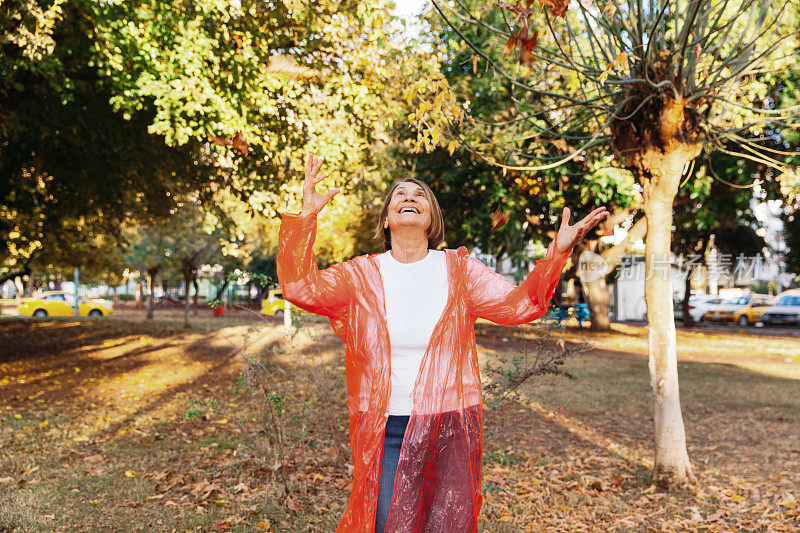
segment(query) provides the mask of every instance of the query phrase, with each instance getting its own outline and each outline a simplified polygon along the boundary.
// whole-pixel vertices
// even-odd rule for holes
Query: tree
[[[514,51],[514,60],[496,61],[480,46],[465,40],[475,52],[476,62],[484,62],[501,79],[515,88],[519,121],[515,122],[514,133],[527,129],[527,135],[472,143],[475,151],[485,154],[500,153],[506,169],[534,170],[557,167],[600,145],[612,150],[614,160],[631,172],[642,189],[643,206],[648,226],[646,241],[646,297],[649,326],[649,369],[655,404],[655,462],[651,480],[666,489],[694,479],[685,444],[685,433],[679,401],[676,346],[669,273],[661,262],[669,262],[673,204],[681,178],[700,153],[717,151],[753,160],[785,173],[789,170],[768,146],[791,124],[798,108],[776,109],[782,85],[773,83],[777,67],[792,68],[791,40],[797,26],[781,17],[795,10],[789,1],[774,3],[751,0],[733,4],[720,0],[689,0],[685,2],[576,3],[576,12],[568,12],[568,1],[545,2],[549,9],[542,10],[528,1],[509,3],[481,12],[462,1],[446,5],[433,0],[434,7],[452,29],[464,37],[459,27],[476,26],[495,37],[498,50],[503,43],[507,55]],[[565,138],[576,144],[568,155],[546,153],[547,145]],[[502,20],[494,25],[483,20],[491,15],[496,21],[500,9]],[[500,116],[483,130],[501,125]]]
[[[495,256],[499,269],[504,258],[509,258],[518,275],[523,274],[542,248],[531,246],[529,242],[554,237],[558,213],[568,204],[576,211],[590,210],[602,203],[617,221],[632,214],[631,207],[641,201],[632,173],[610,165],[607,150],[596,150],[578,156],[562,165],[530,172],[507,168],[509,161],[502,153],[487,154],[475,151],[467,139],[492,145],[526,137],[518,126],[524,117],[517,112],[520,105],[512,83],[493,74],[461,37],[481,48],[493,60],[502,60],[502,52],[492,48],[491,34],[476,26],[459,27],[461,36],[437,18],[429,15],[426,19],[436,40],[423,47],[434,49],[432,54],[418,53],[401,62],[399,79],[417,79],[411,86],[403,86],[404,114],[409,118],[396,122],[395,138],[412,139],[416,130],[416,143],[402,147],[407,151],[424,145],[431,149],[396,158],[402,172],[415,174],[432,183],[448,221],[447,239],[453,244],[476,247]],[[604,277],[587,283],[586,295],[593,315],[592,329],[609,329],[608,296]],[[575,251],[573,265],[564,275],[574,275],[577,260],[585,250],[601,253],[606,259],[609,270],[613,270],[622,254],[600,251],[600,236],[614,226],[603,224],[589,233]],[[572,152],[571,139],[563,138],[551,143],[550,149],[563,156]],[[439,148],[434,148],[441,128],[449,134]],[[463,108],[470,109],[465,122],[458,119]],[[631,241],[627,240],[614,250],[619,253]],[[629,239],[634,241],[642,236],[635,233]],[[502,23],[501,13],[495,12],[494,16]]]
[[[186,198],[179,202],[168,222],[169,232],[166,236],[166,254],[174,266],[182,275],[184,290],[184,325],[187,329],[190,325],[189,317],[191,308],[190,291],[190,285],[195,285],[195,295],[197,296],[196,276],[199,268],[203,263],[212,262],[223,256],[223,243],[228,236],[223,233],[219,225],[214,224],[214,220],[207,217],[206,213],[196,199]]]
[[[203,0],[195,2],[92,2],[87,0],[35,1],[6,3],[0,6],[0,44],[3,50],[0,65],[6,74],[0,81],[0,171],[5,179],[0,180],[0,236],[11,244],[0,249],[0,271],[28,271],[42,249],[60,253],[59,263],[70,264],[94,254],[68,253],[91,234],[119,239],[120,223],[137,215],[168,217],[175,198],[196,192],[207,209],[225,188],[246,204],[249,216],[259,213],[268,219],[302,196],[298,179],[306,151],[320,152],[343,193],[333,208],[345,217],[336,230],[357,218],[347,202],[360,203],[364,187],[383,173],[376,161],[389,140],[384,133],[393,102],[385,100],[389,61],[398,51],[393,44],[388,1],[317,1],[312,10],[295,1],[280,2]],[[333,259],[340,260],[356,245],[351,237],[330,244]]]
[[[5,2],[0,9],[0,66],[5,74],[0,81],[0,224],[0,273],[37,268],[45,270],[59,266],[101,269],[96,263],[120,240],[121,222],[138,213],[151,216],[168,213],[175,195],[208,187],[215,177],[196,156],[197,141],[179,148],[167,147],[164,138],[147,132],[154,114],[146,108],[125,118],[108,104],[114,93],[114,84],[93,68],[96,23],[103,24],[94,14],[92,2],[33,2]]]
[[[150,223],[141,223],[126,230],[126,240],[124,256],[128,266],[147,274],[147,278],[149,290],[147,301],[147,319],[152,319],[154,311],[154,289],[157,285],[156,280],[157,275],[167,266],[168,253],[170,241],[169,235],[174,231],[166,220],[150,220]]]

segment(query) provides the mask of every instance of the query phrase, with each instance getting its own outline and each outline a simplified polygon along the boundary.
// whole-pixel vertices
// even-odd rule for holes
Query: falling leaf
[[[570,2],[570,0],[538,0],[543,6],[550,7],[552,15],[556,17],[560,16],[564,18]]]
[[[477,68],[480,57],[479,55],[473,55],[472,58],[472,66],[473,74],[477,74]]]
[[[538,41],[538,31],[535,31],[533,35],[530,39],[525,39],[521,45],[520,50],[519,63],[528,66],[530,66],[532,58],[532,52],[536,45]]]
[[[598,78],[598,80],[602,86],[610,74],[613,70],[620,71],[628,70],[629,66],[629,59],[637,60],[640,59],[636,56],[626,52],[620,52],[617,56],[605,69]]]
[[[271,56],[266,70],[267,74],[282,75],[292,79],[312,79],[316,74],[315,70],[295,63],[293,59],[281,54]]]
[[[410,105],[414,95],[416,91],[416,86],[412,85],[406,92],[404,96],[405,99],[408,105]],[[411,121],[410,117],[408,121]]]
[[[603,12],[606,16],[610,18],[613,17],[617,10],[616,4],[612,1],[608,1],[604,7]]]
[[[490,230],[490,234],[495,232],[507,224],[509,220],[509,214],[504,211],[498,207],[496,211],[491,215],[492,224],[492,228]]]
[[[248,155],[249,149],[248,144],[243,135],[241,131],[237,131],[231,141],[231,146],[236,150],[243,156],[245,157]]]
[[[507,40],[502,53],[503,57],[507,56],[516,46],[517,40],[517,35],[512,33],[512,34]]]
[[[447,149],[450,156],[451,155],[452,156],[457,146],[455,141],[453,140],[451,140],[448,145]]]
[[[249,152],[249,146],[241,131],[236,131],[236,132],[233,138],[219,137],[210,133],[208,137],[211,142],[220,146],[230,146],[239,152],[243,156],[247,156]],[[123,397],[127,397],[127,393]]]

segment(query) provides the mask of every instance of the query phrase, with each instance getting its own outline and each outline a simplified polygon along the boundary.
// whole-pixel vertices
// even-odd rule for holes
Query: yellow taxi
[[[734,322],[743,327],[758,322],[763,322],[763,314],[766,309],[773,304],[774,298],[770,296],[761,294],[752,294],[730,298],[711,307],[704,317],[708,321],[719,321]]]
[[[25,299],[18,305],[18,311],[21,316],[32,316],[37,318],[54,317],[75,317],[75,295],[64,291],[44,291],[36,297]],[[78,296],[78,317],[100,317],[110,315],[113,311],[113,302],[100,299],[88,299]]]
[[[261,314],[271,316],[282,317],[284,313],[284,299],[280,289],[274,289],[269,291],[268,296],[262,302]],[[294,312],[298,309],[294,306],[291,310]]]

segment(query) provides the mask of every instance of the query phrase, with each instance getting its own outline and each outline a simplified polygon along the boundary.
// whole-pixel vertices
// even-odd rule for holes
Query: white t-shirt
[[[400,263],[388,251],[378,255],[379,264],[385,296],[386,317],[391,349],[391,389],[388,411],[390,415],[410,415],[412,407],[411,396],[422,359],[427,349],[432,333],[442,314],[447,302],[448,282],[445,251],[429,250],[427,257],[412,263]]]

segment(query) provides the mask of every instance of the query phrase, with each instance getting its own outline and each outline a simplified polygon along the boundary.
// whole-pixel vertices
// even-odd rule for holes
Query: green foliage
[[[485,158],[508,168],[543,169],[583,157],[589,148],[613,150],[617,164],[636,167],[635,153],[662,144],[659,113],[671,102],[678,102],[688,120],[681,125],[683,143],[698,143],[709,153],[716,150],[784,170],[783,159],[772,150],[776,132],[785,137],[794,129],[798,109],[777,106],[795,71],[797,4],[794,0],[771,3],[750,0],[734,4],[720,0],[616,4],[600,1],[573,3],[563,17],[552,17],[544,10],[519,1],[481,8],[477,2],[433,3],[446,26],[442,33],[467,45],[469,49],[449,58],[455,69],[465,69],[474,64],[472,76],[493,82],[494,90],[477,94],[514,101],[506,113],[486,116],[469,101],[470,146]],[[537,30],[538,40],[529,58],[515,52]],[[555,154],[549,148],[557,142],[566,142],[567,149]]]
[[[206,208],[206,224],[228,224],[219,231],[240,236],[224,239],[220,261],[228,272],[245,265],[260,236],[250,220],[258,212],[272,220],[278,209],[290,210],[300,201],[303,158],[309,150],[325,156],[332,183],[344,192],[328,209],[338,242],[331,241],[322,257],[340,261],[353,253],[354,241],[341,238],[360,215],[347,202],[363,203],[382,168],[379,162],[395,104],[386,98],[390,62],[396,53],[387,1],[317,2],[312,10],[297,2],[203,0],[196,2],[99,2],[69,0],[58,2],[7,2],[0,6],[3,53],[0,62],[4,75],[0,82],[0,173],[0,234],[9,244],[0,251],[0,273],[36,261],[50,265],[84,265],[89,257],[108,257],[121,239],[120,227],[170,218],[178,197],[191,195]],[[234,150],[225,145],[237,132],[246,144]],[[230,217],[231,196],[244,204]],[[80,246],[102,238],[106,248]],[[294,69],[276,66],[281,61],[293,63]]]
[[[572,206],[574,220],[600,204],[621,210],[639,200],[639,190],[630,173],[613,166],[601,151],[583,155],[564,165],[528,172],[505,168],[519,162],[511,146],[533,148],[541,139],[528,133],[529,127],[520,108],[548,105],[541,97],[528,95],[488,65],[466,41],[475,44],[490,60],[503,60],[501,49],[493,47],[492,33],[480,25],[463,24],[458,34],[433,11],[425,16],[428,29],[426,46],[433,49],[432,57],[421,52],[405,61],[406,76],[419,81],[406,92],[407,101],[404,113],[412,116],[410,125],[407,121],[397,122],[397,138],[412,138],[415,131],[441,130],[440,146],[404,157],[400,150],[395,151],[400,173],[414,174],[431,184],[445,214],[447,245],[477,247],[496,256],[509,256],[515,265],[524,267],[537,257],[535,248],[529,245],[531,240],[548,240],[548,232],[554,231],[564,205]],[[461,4],[469,11],[484,13],[486,24],[503,24],[502,12],[475,1]],[[559,159],[571,150],[570,142],[562,139],[539,150],[536,157]],[[499,209],[509,216],[508,222],[494,233],[492,215]],[[429,89],[439,79],[444,81],[445,90]],[[463,124],[457,120],[458,112],[468,112]],[[455,98],[455,104],[448,104],[450,97]]]
[[[211,397],[202,399],[194,398],[195,397],[188,399],[188,406],[185,413],[185,419],[190,420],[194,418],[202,418],[206,420],[215,412],[219,411],[220,407],[219,401]]]

